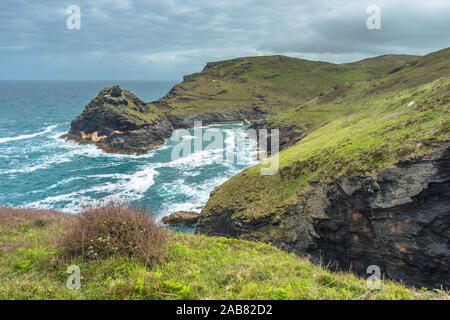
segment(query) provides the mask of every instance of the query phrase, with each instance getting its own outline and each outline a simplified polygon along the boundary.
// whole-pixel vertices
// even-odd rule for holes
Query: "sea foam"
[[[59,125],[53,125],[46,127],[43,131],[31,134],[24,135],[20,135],[15,137],[10,137],[0,138],[0,144],[3,143],[20,140],[29,139],[45,134],[52,131],[52,130],[58,126]]]

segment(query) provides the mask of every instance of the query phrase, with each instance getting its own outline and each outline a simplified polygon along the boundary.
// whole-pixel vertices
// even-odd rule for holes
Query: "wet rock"
[[[179,211],[167,216],[162,218],[162,222],[165,224],[172,225],[192,225],[196,224],[200,216],[200,214],[195,212]]]

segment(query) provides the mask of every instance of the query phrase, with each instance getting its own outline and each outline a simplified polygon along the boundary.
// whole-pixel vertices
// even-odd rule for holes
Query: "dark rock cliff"
[[[285,149],[293,145],[299,141],[306,136],[305,131],[297,126],[293,125],[286,126],[282,127],[272,125],[266,119],[258,120],[252,122],[248,129],[249,130],[255,130],[258,143],[260,140],[260,135],[262,131],[260,129],[265,129],[266,135],[265,140],[266,145],[264,146],[269,156],[273,153],[277,153],[275,149],[272,153],[272,141],[274,133],[274,129],[278,130],[278,139],[274,138],[278,143],[278,150],[280,151]]]
[[[207,215],[202,215],[197,226],[197,232],[209,235],[217,234],[247,239],[267,241],[285,250],[308,256],[314,261],[332,265],[345,271],[350,269],[364,275],[369,265],[378,265],[385,277],[401,280],[410,285],[430,287],[450,287],[449,263],[450,259],[450,149],[448,143],[442,149],[427,157],[399,163],[395,167],[383,171],[375,177],[342,177],[330,184],[312,184],[313,190],[304,195],[299,203],[286,208],[283,215],[278,217],[268,217],[250,221],[234,216],[232,212],[214,212]]]

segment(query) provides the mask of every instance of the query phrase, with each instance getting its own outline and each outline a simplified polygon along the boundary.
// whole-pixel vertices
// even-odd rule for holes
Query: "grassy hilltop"
[[[256,108],[271,115],[294,108],[307,101],[334,88],[341,83],[366,80],[387,72],[399,65],[414,61],[418,57],[403,55],[387,55],[355,63],[339,65],[325,62],[319,62],[280,56],[270,56],[242,58],[210,63],[199,73],[185,76],[183,83],[175,86],[165,97],[151,104],[161,108],[169,115],[218,112],[225,113],[235,110]]]

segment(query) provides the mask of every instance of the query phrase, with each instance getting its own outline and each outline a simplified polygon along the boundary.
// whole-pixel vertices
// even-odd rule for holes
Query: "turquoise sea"
[[[176,83],[172,82],[138,81],[0,81],[0,206],[54,209],[77,214],[83,207],[109,202],[126,202],[139,205],[144,202],[147,209],[152,211],[158,218],[178,210],[198,211],[206,202],[212,189],[254,163],[254,146],[249,139],[243,147],[236,143],[238,137],[245,137],[245,126],[241,124],[221,125],[202,127],[203,131],[212,129],[219,130],[226,142],[222,145],[189,154],[179,159],[173,159],[172,152],[178,141],[194,141],[193,130],[184,133],[180,139],[171,138],[160,148],[141,156],[130,155],[108,154],[91,145],[81,145],[58,137],[68,131],[71,120],[82,112],[86,104],[104,87],[118,84],[124,89],[129,89],[144,101],[151,101],[162,97]],[[224,156],[225,150],[231,150],[240,161]]]

